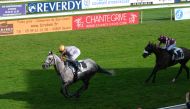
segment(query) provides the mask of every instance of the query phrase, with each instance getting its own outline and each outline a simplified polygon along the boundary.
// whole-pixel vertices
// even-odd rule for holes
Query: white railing
[[[181,104],[177,105],[167,107],[159,108],[157,109],[187,109],[186,106],[186,104]]]
[[[181,7],[185,7],[190,6],[190,3],[184,3],[182,4],[164,4],[160,5],[146,6],[140,6],[130,7],[114,8],[103,9],[93,10],[86,10],[76,11],[64,12],[48,13],[44,14],[46,13],[42,14],[32,14],[17,16],[1,17],[0,16],[0,20],[6,20],[19,19],[34,18],[46,17],[59,16],[67,16],[74,15],[87,14],[98,13],[113,12],[125,11],[138,10],[148,9],[163,8]]]

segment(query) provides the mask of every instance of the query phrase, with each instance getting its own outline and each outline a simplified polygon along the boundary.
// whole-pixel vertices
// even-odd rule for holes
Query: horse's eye
[[[48,58],[49,62],[51,59],[52,58]]]

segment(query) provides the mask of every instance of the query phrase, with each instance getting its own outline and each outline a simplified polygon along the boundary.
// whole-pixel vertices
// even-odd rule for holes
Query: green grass
[[[190,48],[189,37],[189,30],[190,20],[180,21],[170,21],[167,19],[150,20],[138,25],[130,25],[117,27],[103,28],[84,30],[63,32],[45,33],[41,34],[25,35],[5,37],[0,38],[0,86],[0,108],[5,109],[64,109],[135,109],[140,106],[144,109],[154,109],[159,107],[184,103],[184,98],[185,94],[189,89],[189,82],[184,71],[175,84],[171,83],[172,78],[176,75],[179,66],[178,65],[159,72],[155,84],[150,83],[144,85],[144,81],[148,76],[154,65],[155,57],[153,55],[146,59],[141,58],[142,52],[146,44],[150,41],[156,42],[157,37],[161,34],[169,35],[177,40],[177,45]],[[59,93],[60,87],[60,81],[53,68],[45,71],[41,69],[41,65],[47,55],[48,51],[51,50],[58,55],[57,49],[61,43],[68,45],[76,45],[81,49],[82,53],[79,58],[82,59],[90,57],[95,60],[98,64],[107,69],[113,69],[116,71],[116,75],[112,77],[107,76],[102,74],[98,74],[93,77],[90,82],[89,89],[85,92],[82,95],[79,99],[66,99]],[[72,87],[77,87],[82,83],[78,83]],[[160,15],[155,14],[155,15],[149,14],[155,17]],[[150,13],[154,13],[151,10]]]

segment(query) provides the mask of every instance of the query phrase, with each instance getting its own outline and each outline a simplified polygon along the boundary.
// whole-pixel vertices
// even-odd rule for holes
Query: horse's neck
[[[66,67],[65,66],[63,61],[61,61],[61,60],[58,56],[54,54],[55,62],[55,66],[53,67],[55,67],[57,72],[62,68]]]
[[[153,45],[153,52],[156,56],[157,58],[161,56],[162,52],[163,51],[159,48],[155,46],[157,45]]]
[[[166,59],[162,57],[167,57],[168,54],[167,51],[162,49],[158,47],[157,48],[155,44],[153,48],[154,50],[153,51],[156,56],[156,61],[159,61],[161,59]],[[169,54],[169,56],[170,56],[170,55]]]

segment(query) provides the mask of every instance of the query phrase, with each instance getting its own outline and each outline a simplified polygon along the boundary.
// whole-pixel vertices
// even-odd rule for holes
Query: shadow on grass
[[[171,105],[177,103],[183,103],[184,99],[184,93],[189,89],[189,83],[186,79],[186,74],[184,73],[180,76],[176,83],[171,83],[172,78],[175,76],[178,70],[177,68],[171,68],[167,70],[161,71],[158,74],[156,83],[151,83],[145,84],[144,81],[150,73],[147,72],[151,72],[152,68],[125,68],[121,69],[114,69],[117,75],[113,76],[108,76],[103,74],[99,74],[95,75],[90,82],[89,89],[84,93],[83,93],[81,97],[77,99],[76,98],[68,99],[64,98],[59,92],[60,88],[60,81],[54,70],[25,70],[27,74],[28,92],[11,92],[1,95],[0,94],[0,99],[11,99],[19,101],[25,101],[29,103],[31,109],[74,109],[118,109],[134,109],[140,106],[146,109],[151,109],[159,107]],[[78,87],[78,85],[75,86]]]

